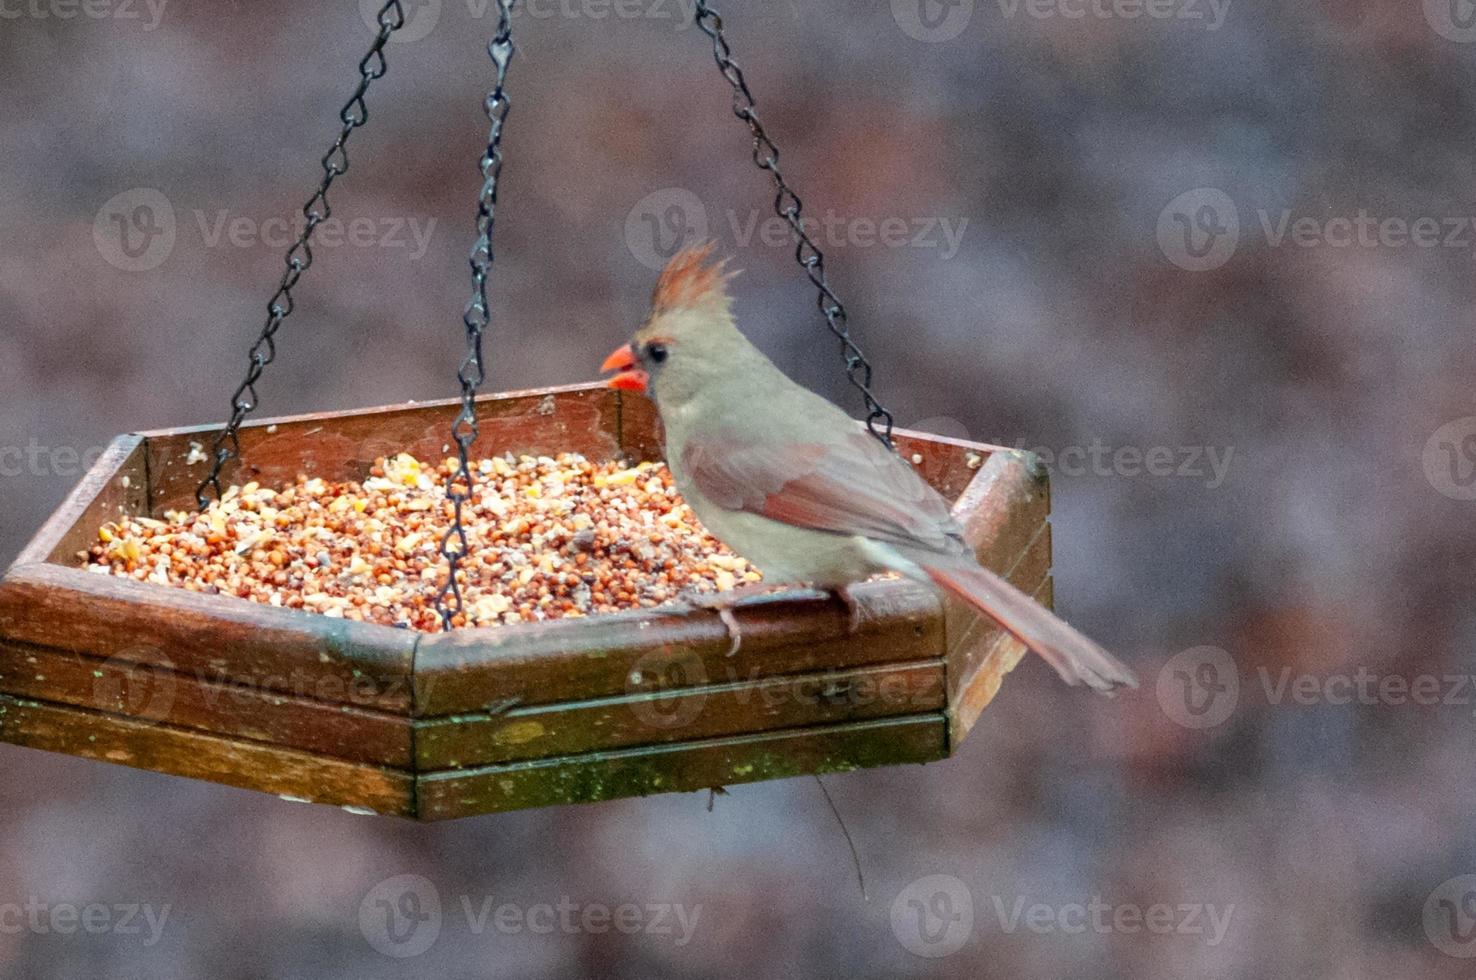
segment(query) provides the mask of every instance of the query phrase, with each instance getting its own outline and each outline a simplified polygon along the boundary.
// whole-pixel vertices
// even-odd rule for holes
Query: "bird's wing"
[[[962,531],[952,517],[948,503],[903,460],[887,450],[862,429],[826,441],[795,443],[761,441],[728,435],[688,443],[679,463],[697,490],[718,507],[757,514],[788,525],[950,553],[963,551]]]

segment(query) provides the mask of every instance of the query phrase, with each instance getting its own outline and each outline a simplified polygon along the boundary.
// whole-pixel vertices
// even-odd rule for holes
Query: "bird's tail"
[[[1100,692],[1110,693],[1118,686],[1137,687],[1138,683],[1131,671],[1105,650],[995,573],[981,566],[963,561],[938,563],[936,556],[910,556],[937,585],[996,621],[1000,626],[1048,662],[1069,685],[1075,686],[1083,683]]]

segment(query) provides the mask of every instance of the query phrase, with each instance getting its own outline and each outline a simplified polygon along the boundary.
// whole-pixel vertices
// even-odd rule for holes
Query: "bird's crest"
[[[727,259],[712,261],[717,246],[715,240],[681,249],[670,261],[659,278],[652,300],[653,313],[659,314],[676,310],[695,309],[714,304],[726,310],[731,303],[726,284],[738,273],[727,271]]]

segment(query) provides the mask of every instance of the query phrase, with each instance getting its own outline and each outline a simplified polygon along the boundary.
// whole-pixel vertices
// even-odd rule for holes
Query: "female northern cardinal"
[[[1138,686],[1130,671],[1104,650],[974,559],[946,500],[903,461],[832,404],[790,380],[740,333],[733,319],[724,263],[712,263],[713,243],[677,253],[660,277],[650,314],[629,344],[609,356],[601,370],[621,372],[608,382],[612,388],[650,393],[664,423],[667,461],[679,490],[710,533],[760,568],[769,582],[804,583],[839,593],[855,613],[846,587],[883,571],[934,584],[986,614],[1050,663],[1067,683],[1109,692],[1118,685]],[[734,629],[730,610],[723,609],[725,621]]]

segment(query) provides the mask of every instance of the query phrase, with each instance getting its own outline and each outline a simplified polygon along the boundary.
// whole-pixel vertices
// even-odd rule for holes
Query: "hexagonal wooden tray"
[[[427,820],[941,759],[961,742],[1024,650],[989,622],[910,582],[878,580],[860,587],[866,621],[854,635],[838,601],[804,589],[757,597],[739,605],[743,649],[729,658],[727,631],[713,612],[669,608],[431,636],[85,572],[79,556],[109,519],[190,507],[205,464],[192,462],[192,444],[208,444],[215,427],[148,432],[119,438],[0,581],[0,741],[258,790],[299,800]],[[983,561],[1047,604],[1051,601],[1049,499],[1046,479],[1016,452],[901,431],[898,447],[954,505]],[[242,459],[224,474],[232,482],[286,483],[302,472],[336,480],[363,478],[374,458],[403,451],[440,459],[456,406],[446,402],[264,421],[242,430]],[[660,459],[659,422],[646,399],[590,385],[489,396],[480,401],[480,454],[581,452],[592,459]]]

